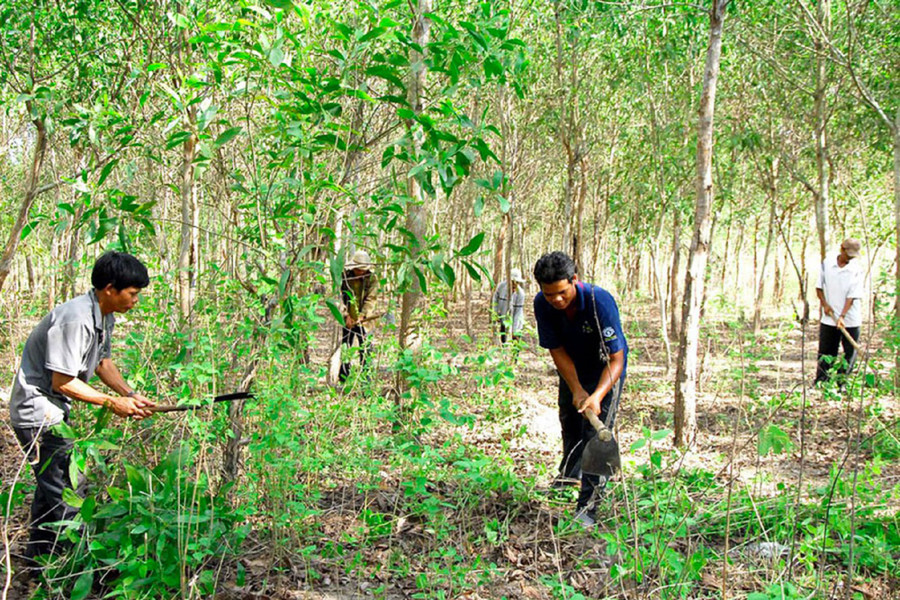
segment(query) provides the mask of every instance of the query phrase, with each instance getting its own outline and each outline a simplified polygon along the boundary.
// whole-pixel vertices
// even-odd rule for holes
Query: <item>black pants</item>
[[[839,366],[838,373],[843,374],[850,373],[853,368],[857,354],[855,349],[848,339],[843,335],[837,327],[824,324],[820,324],[817,368],[815,382],[825,381],[829,380],[829,371],[835,364],[840,346],[843,346],[846,365]],[[861,326],[844,328],[857,343],[860,337]]]
[[[559,380],[558,397],[559,417],[562,431],[563,455],[559,469],[561,476],[581,479],[581,488],[578,500],[578,507],[582,508],[588,505],[594,495],[595,489],[599,487],[598,492],[602,492],[606,482],[600,483],[600,476],[583,474],[581,468],[582,453],[588,441],[596,435],[596,431],[590,423],[573,404],[573,395],[564,379],[560,376]],[[625,379],[620,378],[613,386],[611,391],[601,400],[600,422],[606,423],[609,415],[609,428],[613,427],[616,419],[619,402]]]
[[[369,350],[368,336],[366,330],[362,325],[358,324],[350,328],[343,327],[341,344],[351,348],[355,345],[359,345],[360,366],[364,367],[366,363]],[[342,363],[339,374],[339,381],[344,382],[349,376],[351,368],[351,361]]]
[[[500,321],[500,333],[501,343],[504,344],[507,342],[507,333],[508,329],[506,321]],[[512,333],[512,331],[509,335],[513,341],[520,339],[520,333]],[[511,331],[511,325],[510,328]]]
[[[31,508],[30,529],[30,537],[25,552],[26,558],[32,558],[42,555],[54,554],[64,550],[68,543],[58,539],[58,530],[54,528],[46,528],[44,524],[73,519],[79,510],[63,502],[63,490],[73,487],[69,476],[69,467],[73,444],[72,440],[60,437],[48,429],[32,428],[13,428],[20,445],[26,453],[34,471],[37,483]]]

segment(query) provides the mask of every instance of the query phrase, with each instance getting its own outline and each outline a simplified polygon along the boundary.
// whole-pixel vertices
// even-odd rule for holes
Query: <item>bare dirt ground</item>
[[[871,435],[876,425],[896,422],[900,408],[896,399],[875,398],[866,392],[861,398],[832,398],[817,390],[805,390],[806,398],[797,395],[812,378],[816,344],[814,327],[810,326],[805,344],[797,326],[771,321],[756,341],[727,323],[709,320],[700,381],[699,430],[695,446],[688,453],[672,453],[664,464],[668,477],[680,469],[701,469],[715,473],[718,480],[762,498],[778,495],[780,482],[794,487],[802,480],[802,491],[826,485],[834,463],[858,471],[871,456],[855,445],[859,413],[878,413],[878,422],[868,419],[861,436]],[[555,598],[541,576],[556,576],[588,598],[658,598],[661,592],[650,580],[641,585],[612,583],[608,574],[617,557],[607,556],[603,522],[594,534],[566,530],[562,524],[571,507],[571,496],[545,493],[560,458],[559,427],[556,414],[557,377],[549,357],[530,332],[515,367],[515,379],[508,393],[517,408],[493,424],[479,418],[476,427],[453,430],[489,455],[509,455],[520,478],[532,478],[536,486],[532,501],[523,503],[499,492],[487,497],[472,511],[448,511],[447,518],[462,533],[492,517],[509,524],[505,541],[480,550],[484,566],[496,565],[489,583],[462,592],[447,587],[444,598],[523,598],[545,600]],[[366,550],[350,576],[346,558],[274,558],[266,545],[249,543],[240,561],[248,576],[246,585],[224,584],[219,599],[271,598],[276,599],[343,600],[354,598],[414,598],[416,568],[424,569],[425,557],[440,546],[421,522],[411,518],[395,525],[391,538]],[[655,431],[672,428],[674,361],[667,371],[665,348],[658,335],[658,321],[650,308],[633,304],[623,308],[623,317],[631,351],[627,382],[616,429],[623,452],[623,471],[613,485],[624,486],[649,456],[646,448],[632,453],[627,449],[643,436],[643,427]],[[350,483],[328,491],[321,502],[322,531],[335,539],[358,524],[358,515],[363,506],[375,506],[388,515],[399,503],[400,485],[388,475],[377,490],[363,494]],[[728,595],[740,598],[772,578],[774,565],[740,555],[730,555]],[[786,453],[760,458],[756,445],[761,427],[774,423],[788,432],[795,445]],[[477,417],[485,409],[465,401],[474,385],[462,367],[458,376],[440,384],[443,392]],[[866,599],[900,597],[898,580],[884,577],[854,583],[853,590]],[[6,425],[0,438],[3,483],[12,481],[21,458],[11,430]],[[696,597],[720,597],[723,560],[714,560],[704,572]],[[408,577],[398,578],[384,567],[396,550],[423,558]],[[880,477],[885,488],[900,484],[900,464],[896,461],[883,465]],[[24,511],[6,524],[11,548],[24,536]],[[466,332],[458,305],[445,329],[447,338],[458,339]],[[629,510],[614,493],[600,511],[619,518]],[[486,332],[487,314],[483,309],[475,317],[482,334]],[[314,360],[324,360],[331,342],[324,339]],[[868,354],[874,356],[880,342],[870,339]],[[733,538],[732,547],[755,541]],[[833,588],[829,595],[843,596],[843,589]],[[671,450],[671,436],[659,445]],[[436,432],[435,443],[451,434]],[[487,296],[478,298],[478,306],[487,306]],[[805,423],[802,445],[799,422]],[[223,580],[234,581],[227,571]],[[4,402],[0,417],[7,416]],[[698,502],[717,500],[697,497]]]

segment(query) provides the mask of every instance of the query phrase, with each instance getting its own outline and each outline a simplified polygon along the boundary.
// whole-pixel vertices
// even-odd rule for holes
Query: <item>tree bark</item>
[[[680,265],[681,227],[681,213],[676,205],[674,212],[673,233],[672,244],[672,257],[671,268],[669,278],[669,315],[670,319],[669,334],[670,338],[674,339],[678,339],[680,326],[677,309],[679,304],[678,281],[678,274]]]
[[[900,108],[898,108],[893,129],[894,171],[894,194],[895,226],[895,266],[896,270],[895,277],[895,319],[894,324],[895,334],[900,334],[900,286]],[[894,383],[895,396],[900,386],[900,348],[895,346],[895,360]]]
[[[828,55],[827,38],[830,34],[831,24],[831,0],[819,0],[817,8],[817,18],[822,34],[815,36],[816,66],[816,85],[814,97],[815,133],[817,176],[817,185],[815,201],[815,210],[820,256],[820,260],[824,260],[830,231],[828,212],[830,193],[830,180],[828,160],[827,125],[828,118],[827,113],[826,98]]]
[[[770,203],[769,219],[765,249],[758,275],[758,281],[756,297],[754,305],[754,319],[753,321],[754,333],[758,335],[761,329],[761,307],[762,307],[767,267],[772,250],[775,234],[776,207],[777,195],[778,169],[778,159],[774,158],[771,169],[768,184],[768,192]]]
[[[423,98],[427,77],[427,67],[424,54],[429,40],[430,22],[426,15],[431,12],[432,0],[419,0],[415,13],[412,39],[414,47],[410,54],[410,78],[407,97],[409,105],[417,115],[423,111]],[[421,243],[425,233],[424,207],[425,195],[420,183],[413,177],[408,177],[408,186],[410,202],[407,208],[406,227],[413,237],[411,252],[411,259],[415,262],[421,252]],[[406,348],[411,329],[412,313],[422,294],[417,276],[413,276],[412,282],[409,288],[403,295],[401,303],[401,317],[398,332],[400,346]],[[408,126],[412,128],[413,144],[415,148],[414,156],[418,159],[422,143],[422,131],[409,122]]]
[[[710,16],[710,33],[699,113],[697,157],[696,201],[693,236],[686,271],[682,323],[679,345],[675,392],[675,444],[679,446],[691,446],[695,441],[697,426],[696,418],[698,354],[701,303],[703,296],[705,276],[709,253],[711,223],[710,212],[713,197],[712,164],[714,108],[722,45],[722,32],[728,0],[713,0]]]
[[[30,212],[37,194],[37,186],[45,156],[47,141],[47,132],[43,119],[35,119],[33,123],[36,129],[35,145],[31,162],[26,173],[24,196],[16,219],[9,234],[0,262],[0,291],[1,291],[13,264],[21,239],[21,235],[29,217]],[[30,113],[33,111],[30,100],[26,104]]]
[[[185,140],[182,150],[182,162],[179,191],[181,208],[181,228],[178,267],[179,297],[179,304],[182,317],[187,320],[191,314],[192,304],[193,260],[196,250],[195,223],[193,161],[195,157],[197,141],[196,135],[192,134]]]

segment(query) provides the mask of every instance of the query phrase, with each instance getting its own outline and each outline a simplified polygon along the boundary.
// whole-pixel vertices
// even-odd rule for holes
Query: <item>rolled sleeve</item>
[[[84,358],[90,339],[90,335],[84,324],[76,322],[64,322],[50,327],[47,332],[47,346],[45,367],[49,370],[73,377],[77,376],[84,369]]]

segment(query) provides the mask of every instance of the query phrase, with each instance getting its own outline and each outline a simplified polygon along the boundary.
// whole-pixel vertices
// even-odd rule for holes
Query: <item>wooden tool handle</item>
[[[855,339],[849,333],[844,326],[838,326],[838,328],[845,337],[851,344],[858,353],[862,351],[861,347]]]
[[[612,439],[612,432],[600,421],[598,416],[592,410],[587,410],[583,413],[597,432],[601,441],[607,442]]]

